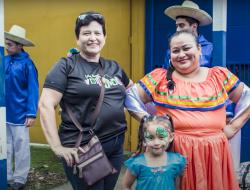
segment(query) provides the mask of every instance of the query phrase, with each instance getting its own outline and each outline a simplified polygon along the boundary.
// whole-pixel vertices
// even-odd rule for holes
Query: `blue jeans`
[[[68,179],[70,182],[74,190],[113,190],[116,184],[123,162],[123,154],[124,134],[122,134],[118,136],[103,143],[102,144],[104,152],[105,152],[108,159],[112,165],[118,172],[112,175],[110,175],[91,186],[89,186],[85,183],[83,179],[79,178],[78,175],[74,175],[73,173],[73,169],[72,167],[68,167],[65,161],[63,161],[64,169]]]

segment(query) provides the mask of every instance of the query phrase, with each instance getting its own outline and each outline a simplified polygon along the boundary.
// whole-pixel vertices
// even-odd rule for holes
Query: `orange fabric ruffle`
[[[225,135],[221,132],[219,133],[203,134],[203,136],[198,136],[188,135],[178,131],[175,132],[174,147],[174,151],[179,152],[187,158],[187,165],[181,180],[181,189],[184,190],[238,190],[239,188],[232,165],[232,158],[229,150],[228,141]]]

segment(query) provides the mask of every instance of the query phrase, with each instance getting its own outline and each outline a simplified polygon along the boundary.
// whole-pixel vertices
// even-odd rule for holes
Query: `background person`
[[[238,78],[225,68],[221,67],[208,68],[200,66],[199,60],[201,52],[201,48],[195,36],[192,32],[184,31],[174,33],[170,40],[171,61],[172,65],[168,71],[162,68],[156,69],[144,77],[127,92],[126,107],[139,121],[146,113],[140,105],[148,102],[153,101],[156,106],[157,115],[169,114],[173,119],[175,130],[174,146],[173,150],[180,153],[187,158],[187,167],[181,180],[181,190],[210,190],[212,189],[235,190],[239,188],[235,175],[230,151],[228,142],[246,122],[250,116],[250,93],[248,88],[244,83],[240,82]],[[237,104],[243,102],[247,105],[239,116],[226,126],[226,118],[225,103],[228,98]],[[138,109],[130,106],[137,102]]]
[[[104,98],[98,118],[95,124],[95,133],[99,138],[102,144],[104,150],[111,164],[115,167],[117,171],[120,171],[123,161],[123,150],[124,136],[126,129],[126,123],[124,110],[125,90],[130,84],[130,80],[117,62],[100,57],[101,51],[105,45],[106,35],[106,31],[104,17],[100,13],[94,12],[86,12],[79,15],[76,20],[75,31],[77,45],[80,52],[66,59],[61,59],[50,71],[46,77],[39,104],[41,124],[48,142],[56,155],[63,158],[64,168],[70,182],[75,190],[91,189],[102,189],[109,190],[113,189],[116,183],[119,173],[108,176],[90,187],[81,179],[74,175],[72,166],[75,161],[77,162],[77,153],[74,147],[79,133],[79,131],[68,116],[65,109],[64,104],[67,104],[71,109],[73,113],[84,129],[90,129],[91,125],[90,119],[95,107],[100,93],[101,85],[99,72],[99,68],[102,67],[104,71],[104,76],[103,80],[105,88]],[[59,103],[62,109],[61,118],[61,122],[58,136],[55,117],[55,109]],[[89,140],[90,136],[88,132],[84,132],[81,144],[86,144]]]
[[[7,145],[7,176],[8,184],[14,189],[21,189],[26,183],[30,167],[30,161],[29,128],[34,125],[36,117],[39,92],[38,79],[38,74],[35,66],[29,55],[23,48],[25,46],[31,47],[35,45],[30,40],[26,38],[26,30],[22,27],[17,25],[13,25],[9,32],[5,32],[5,40],[7,55],[5,58],[5,77],[6,99],[6,113]]]

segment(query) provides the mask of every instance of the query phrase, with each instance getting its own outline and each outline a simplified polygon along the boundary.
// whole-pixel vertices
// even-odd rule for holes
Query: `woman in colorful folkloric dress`
[[[250,117],[250,89],[233,74],[225,68],[219,67],[208,68],[200,67],[199,60],[201,53],[201,48],[193,34],[187,31],[181,31],[174,34],[170,39],[171,63],[171,67],[168,71],[161,68],[155,69],[144,77],[127,92],[126,106],[132,115],[139,120],[147,113],[144,104],[152,101],[156,106],[156,114],[161,115],[168,114],[172,116],[175,128],[175,134],[173,150],[183,155],[187,158],[187,167],[181,180],[181,190],[236,190],[239,188],[234,171],[231,153],[229,148],[228,139],[232,138]],[[225,103],[228,98],[235,103],[238,111],[230,123],[226,125],[226,120]],[[244,105],[239,103],[244,101]]]

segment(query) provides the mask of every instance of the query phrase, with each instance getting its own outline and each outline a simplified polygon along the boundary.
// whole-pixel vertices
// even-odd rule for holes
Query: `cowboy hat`
[[[26,30],[22,27],[17,25],[13,25],[9,31],[10,32],[4,32],[5,36],[6,39],[16,42],[25,46],[35,46],[32,41],[26,38]]]
[[[180,7],[180,5],[171,6],[166,9],[165,9],[164,13],[171,18],[175,20],[177,16],[187,16],[195,19],[199,21],[199,25],[201,26],[208,25],[212,23],[212,17],[206,12],[198,8],[200,7],[195,3],[191,1],[187,0],[185,0]]]

